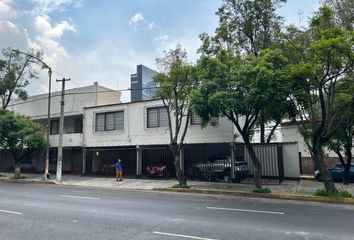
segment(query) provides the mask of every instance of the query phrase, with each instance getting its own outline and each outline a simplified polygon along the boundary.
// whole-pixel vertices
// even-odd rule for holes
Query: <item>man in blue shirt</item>
[[[116,181],[122,181],[122,170],[121,161],[122,160],[118,159],[115,165],[116,173]]]

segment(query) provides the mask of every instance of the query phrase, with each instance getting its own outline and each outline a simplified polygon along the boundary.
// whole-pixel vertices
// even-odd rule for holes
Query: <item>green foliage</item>
[[[173,188],[186,189],[190,189],[191,187],[189,185],[181,184],[176,184],[171,187]]]
[[[344,198],[353,198],[353,195],[347,191],[343,190],[343,191],[336,192],[332,192],[325,189],[319,189],[315,192],[315,196],[331,197]]]
[[[302,135],[314,159],[316,167],[321,171],[325,177],[324,183],[328,191],[336,192],[334,185],[324,163],[323,156],[324,146],[329,144],[334,136],[347,118],[354,106],[354,91],[344,91],[340,89],[346,84],[346,88],[353,89],[353,82],[352,82],[354,62],[354,54],[353,50],[354,42],[354,33],[343,26],[339,25],[332,10],[325,6],[321,6],[311,20],[308,29],[302,30],[297,30],[293,27],[287,37],[287,44],[282,45],[286,50],[288,58],[292,59],[289,75],[293,83],[293,89],[291,97],[298,108],[298,117],[302,121],[296,121],[300,125],[299,131]]]
[[[0,99],[2,103],[2,108],[6,109],[12,97],[16,96],[20,98],[25,100],[27,97],[27,92],[25,89],[28,84],[30,79],[37,78],[38,74],[36,70],[29,65],[32,63],[39,64],[37,59],[42,59],[42,53],[37,51],[31,50],[27,53],[32,56],[27,56],[11,49],[12,48],[7,48],[2,50],[2,55],[3,59],[0,59]]]
[[[182,49],[181,45],[177,45],[175,49],[170,50],[165,53],[164,57],[156,59],[157,64],[159,67],[161,72],[155,75],[153,80],[158,87],[157,94],[156,92],[157,97],[162,99],[163,103],[167,110],[169,124],[170,142],[169,146],[171,151],[174,156],[174,163],[180,186],[186,184],[186,180],[180,168],[180,162],[179,153],[183,145],[187,131],[191,112],[190,111],[191,103],[188,96],[197,83],[197,79],[195,71],[195,67],[187,62],[187,55],[186,51]]]
[[[43,153],[46,145],[43,132],[41,125],[32,122],[31,118],[20,115],[17,115],[12,112],[5,110],[0,109],[0,149],[9,151],[13,154],[14,158],[14,166],[19,166],[25,159],[29,158],[34,155]]]
[[[252,192],[257,193],[271,193],[271,190],[268,188],[254,188],[252,191]]]

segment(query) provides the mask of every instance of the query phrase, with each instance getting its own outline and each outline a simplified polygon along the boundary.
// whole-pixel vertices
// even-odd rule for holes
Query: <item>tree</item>
[[[17,115],[7,110],[0,109],[0,150],[3,150],[11,152],[13,159],[13,165],[15,169],[15,177],[18,178],[20,177],[20,167],[22,162],[30,158],[35,155],[43,153],[46,145],[44,136],[42,128],[40,124],[33,123],[30,118],[21,115]]]
[[[198,75],[201,81],[200,85],[191,95],[192,106],[198,115],[200,115],[204,123],[209,122],[212,118],[221,117],[227,117],[234,125],[242,137],[255,169],[254,181],[257,188],[261,188],[261,178],[262,166],[252,146],[251,141],[256,124],[261,112],[267,113],[272,107],[275,108],[283,102],[286,98],[277,99],[273,97],[278,92],[283,92],[285,97],[288,93],[288,77],[287,60],[280,50],[264,50],[260,52],[259,56],[249,55],[239,56],[231,56],[224,50],[214,57],[203,56],[198,63]]]
[[[203,42],[200,51],[204,54],[211,56],[219,52],[223,49],[227,49],[227,52],[236,55],[244,54],[258,56],[262,50],[273,47],[274,43],[279,41],[282,18],[276,14],[276,9],[287,0],[224,0],[224,4],[220,7],[216,13],[219,17],[219,26],[217,27],[215,36],[211,37],[204,33],[200,35]],[[262,109],[256,123],[260,128],[260,138],[261,142],[270,141],[275,130],[280,125],[279,114],[286,115],[288,111],[280,111],[286,108],[278,108],[277,111],[264,113]],[[265,125],[274,123],[270,132],[266,141],[265,129]]]
[[[38,61],[34,58],[41,59],[42,57],[42,53],[38,51],[30,50],[27,56],[16,51],[9,48],[2,50],[2,54],[5,59],[0,59],[0,98],[2,105],[2,109],[6,109],[11,99],[15,95],[24,100],[27,98],[27,92],[25,89],[29,83],[29,79],[38,78],[38,73],[34,69],[30,67],[30,63],[38,64]]]
[[[349,30],[353,30],[354,28],[354,1],[350,0],[324,0],[324,4],[330,7],[334,12],[334,16],[338,24],[342,26],[346,29]]]
[[[175,49],[166,52],[164,57],[155,59],[160,69],[162,71],[154,76],[154,81],[159,87],[157,91],[157,96],[161,98],[167,110],[169,131],[170,135],[170,142],[169,147],[174,157],[174,164],[180,187],[187,185],[184,173],[180,167],[180,152],[183,147],[184,140],[187,132],[190,116],[190,109],[191,105],[188,97],[191,91],[196,85],[197,82],[195,74],[195,70],[192,65],[187,63],[186,51],[182,49],[181,45],[177,45]]]
[[[352,159],[352,153],[354,134],[354,107],[351,112],[343,121],[341,126],[335,133],[328,146],[329,149],[334,151],[337,155],[344,169],[343,176],[343,183],[347,185],[349,182],[349,172],[351,167]],[[349,79],[345,80],[338,86],[337,91],[340,95],[337,100],[336,108],[340,109],[350,101],[350,92],[354,92],[354,83],[351,84]]]
[[[297,52],[294,58],[296,60],[291,68],[290,73],[294,83],[293,99],[298,109],[299,115],[297,121],[301,133],[312,155],[316,168],[320,170],[326,190],[332,192],[337,192],[332,179],[324,163],[324,146],[330,142],[336,132],[350,113],[354,105],[354,95],[352,91],[349,102],[341,107],[337,108],[335,103],[338,96],[337,87],[342,81],[348,77],[351,79],[349,84],[353,84],[353,66],[354,56],[353,52],[354,36],[353,31],[349,31],[336,23],[333,13],[328,7],[321,7],[311,20],[309,28],[303,32],[304,41],[297,42],[288,38],[289,42],[289,48],[291,52]]]

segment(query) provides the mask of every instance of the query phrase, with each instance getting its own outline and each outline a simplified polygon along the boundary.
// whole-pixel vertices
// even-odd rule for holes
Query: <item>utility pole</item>
[[[44,177],[43,175],[44,180],[48,180],[50,179],[49,170],[49,161],[50,143],[49,139],[50,135],[50,128],[51,124],[50,115],[51,94],[51,78],[52,72],[51,68],[48,69],[49,81],[49,85],[48,100],[48,104],[47,121],[46,138],[47,142],[46,151],[45,164],[45,168]]]
[[[57,164],[56,177],[56,181],[59,182],[61,181],[62,174],[62,170],[63,150],[63,142],[64,122],[64,101],[65,87],[65,83],[66,81],[70,81],[70,78],[68,79],[63,78],[62,80],[55,80],[58,82],[62,82],[61,100],[60,103],[61,104],[60,113],[59,133],[59,142],[58,151]]]

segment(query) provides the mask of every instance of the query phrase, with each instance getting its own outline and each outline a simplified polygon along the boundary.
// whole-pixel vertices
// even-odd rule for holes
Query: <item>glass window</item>
[[[190,123],[192,125],[200,125],[202,124],[202,120],[201,117],[196,114],[197,113],[191,112]]]
[[[97,113],[96,116],[96,131],[106,131],[119,130],[123,130],[124,128],[124,112],[122,111],[116,111],[118,112],[101,113]]]
[[[148,108],[147,111],[147,128],[168,127],[167,126],[169,125],[168,120],[167,108],[165,107],[156,107],[154,108]]]
[[[50,133],[51,135],[55,135],[59,134],[59,120],[51,120]]]

